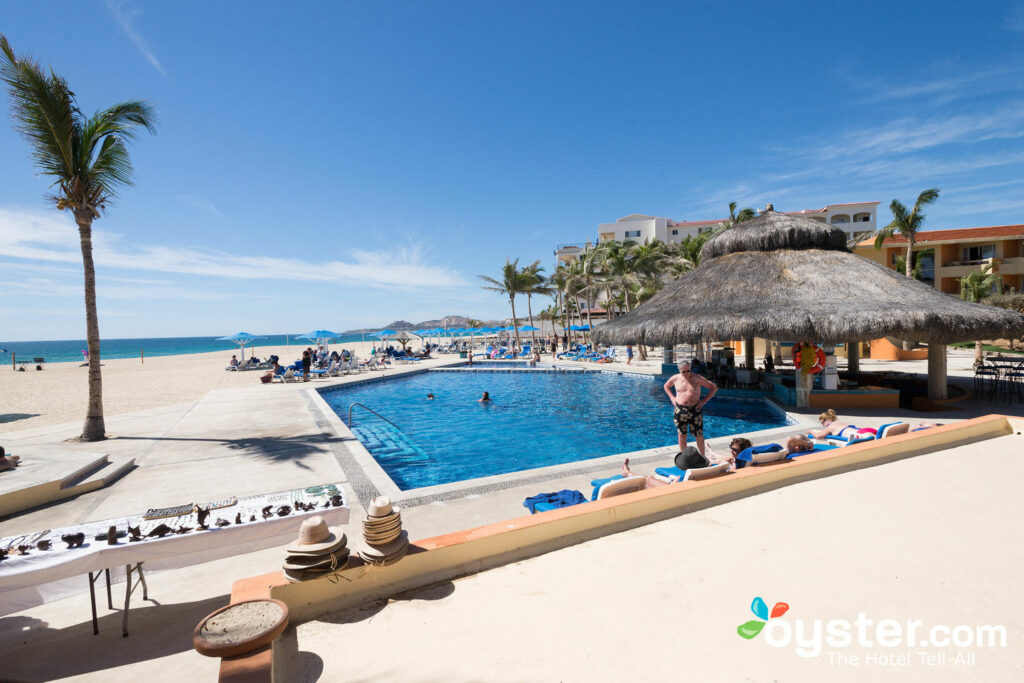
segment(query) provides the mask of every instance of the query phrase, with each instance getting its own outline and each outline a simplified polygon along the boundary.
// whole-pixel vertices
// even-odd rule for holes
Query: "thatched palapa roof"
[[[1024,335],[1024,314],[980,304],[970,304],[850,252],[846,246],[847,235],[840,229],[808,218],[778,213],[770,209],[711,238],[702,249],[701,265],[674,281],[634,311],[595,328],[594,340],[607,344],[644,343],[651,345],[691,343],[706,339],[740,339],[753,336],[777,340],[836,343],[889,337],[943,343]]]

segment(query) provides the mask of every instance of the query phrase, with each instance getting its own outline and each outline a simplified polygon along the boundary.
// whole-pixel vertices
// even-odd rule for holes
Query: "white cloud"
[[[167,75],[152,49],[134,26],[133,20],[141,14],[140,10],[131,6],[131,0],[107,0],[108,8],[121,28],[139,51],[163,76]]]
[[[98,267],[250,280],[280,280],[302,282],[334,282],[360,286],[418,289],[437,287],[462,287],[467,285],[455,271],[426,263],[426,254],[416,245],[394,245],[384,251],[350,249],[347,260],[312,261],[307,259],[230,253],[212,249],[157,245],[126,246],[118,236],[93,229],[94,258]],[[81,260],[77,230],[71,222],[50,214],[24,210],[0,209],[0,256],[49,262],[76,263]]]

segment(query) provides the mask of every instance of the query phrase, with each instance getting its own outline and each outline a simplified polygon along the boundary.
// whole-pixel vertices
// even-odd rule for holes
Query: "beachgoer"
[[[531,361],[530,362],[530,366],[532,367],[536,366],[537,363],[541,361],[541,355],[539,349],[534,349],[532,353]]]
[[[309,376],[312,360],[312,354],[310,349],[308,349],[303,352],[301,361],[302,365],[303,381],[309,381]]]
[[[774,372],[774,359],[771,352],[770,347],[764,357],[764,366],[765,372],[770,374]]]
[[[679,365],[679,373],[670,377],[663,387],[674,408],[674,420],[677,428],[680,452],[687,447],[687,428],[693,435],[697,445],[697,449],[702,456],[705,454],[705,444],[703,434],[703,417],[702,410],[705,404],[713,398],[718,389],[716,384],[692,371],[689,363],[684,362]],[[701,399],[702,387],[708,389],[708,395]]]
[[[786,450],[787,454],[792,453],[803,453],[813,450],[814,444],[806,435],[796,435],[788,438],[786,442]]]
[[[845,438],[850,440],[876,435],[876,430],[869,428],[858,428],[853,425],[839,421],[835,410],[830,408],[819,416],[819,422],[822,426],[822,430],[811,431],[810,436],[816,439],[823,439],[831,435]]]
[[[632,344],[627,344],[626,347],[627,365],[631,365],[632,360],[634,355],[633,350]]]
[[[5,454],[5,449],[0,446],[0,471],[5,471],[14,469],[20,463],[20,457],[15,455],[7,456]]]
[[[484,391],[481,398],[478,399],[478,403],[484,404],[493,402],[488,393],[490,392]]]
[[[431,393],[428,393],[427,396],[427,400],[435,400],[435,396]]]
[[[239,365],[239,362],[236,355],[232,355],[231,359],[229,363],[229,368],[233,368],[237,369]]]

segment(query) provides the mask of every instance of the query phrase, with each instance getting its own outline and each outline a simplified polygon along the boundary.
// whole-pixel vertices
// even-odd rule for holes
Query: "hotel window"
[[[641,234],[641,231],[637,230],[633,231],[625,231],[625,237],[628,238],[639,238]]]
[[[674,229],[670,232],[673,236],[677,236],[679,234],[679,230],[678,229]]]
[[[968,262],[979,261],[994,258],[994,244],[985,245],[965,247],[962,248],[962,262]]]
[[[868,213],[860,213],[853,216],[853,222],[870,222],[872,216]]]

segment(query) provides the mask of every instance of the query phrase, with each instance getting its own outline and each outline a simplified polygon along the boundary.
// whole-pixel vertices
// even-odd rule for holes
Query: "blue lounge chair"
[[[876,435],[876,439],[880,439],[891,436],[908,433],[910,431],[910,427],[909,423],[903,422],[886,423],[879,427]]]
[[[575,490],[565,490],[554,493],[533,496],[524,500],[524,506],[531,510],[531,514],[570,506],[587,502],[582,492]],[[593,493],[592,500],[602,500],[614,496],[641,490],[646,486],[646,477],[640,476],[624,477],[620,475],[608,479]]]
[[[679,477],[679,481],[687,481],[707,479],[727,474],[729,470],[729,463],[721,463],[701,468],[691,468],[684,470],[677,467],[663,467],[655,469],[655,477],[666,482],[670,481],[672,477]]]

